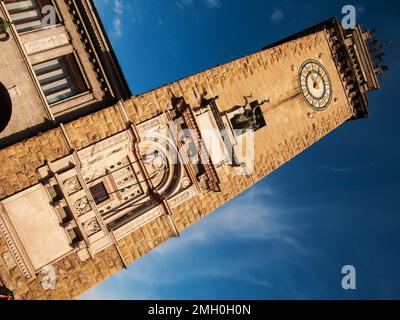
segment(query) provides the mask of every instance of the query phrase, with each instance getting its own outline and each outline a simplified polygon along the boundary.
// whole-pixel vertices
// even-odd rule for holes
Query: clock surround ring
[[[318,61],[313,59],[309,59],[304,61],[301,66],[298,73],[298,81],[301,92],[304,100],[309,107],[318,112],[321,112],[327,109],[330,105],[332,100],[333,94],[333,89],[331,79],[329,74],[326,68]],[[311,96],[313,100],[310,102],[305,94],[303,87],[306,86],[307,88],[307,83],[311,74],[311,73],[316,74],[320,77],[323,83],[324,87],[323,93],[318,97],[313,94],[308,88],[306,89],[309,96]],[[302,74],[307,65],[313,64],[318,66],[318,70],[322,71],[323,76],[314,69],[308,70],[306,75]],[[321,107],[317,107],[312,103],[315,101],[320,101],[322,100],[324,101],[324,105]],[[323,100],[326,94],[327,86],[329,87],[329,92],[327,101]],[[306,78],[306,84],[302,84],[302,78]]]

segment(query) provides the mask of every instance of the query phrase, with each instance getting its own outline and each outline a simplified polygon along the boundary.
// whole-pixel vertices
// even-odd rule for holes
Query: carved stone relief
[[[84,228],[85,232],[87,235],[89,237],[98,232],[101,230],[99,223],[96,218],[93,218],[84,223]]]
[[[92,210],[88,199],[86,196],[78,200],[74,203],[74,207],[78,216],[80,216]]]
[[[2,254],[2,258],[6,266],[9,270],[14,269],[12,268],[16,267],[16,264],[11,254],[7,252],[6,252]]]
[[[82,187],[77,176],[74,176],[68,179],[63,182],[65,188],[69,196],[70,195],[71,195],[83,189],[82,188]]]
[[[47,50],[69,44],[68,36],[64,33],[54,35],[50,36],[36,40],[24,43],[24,46],[26,50],[28,55],[29,55]]]

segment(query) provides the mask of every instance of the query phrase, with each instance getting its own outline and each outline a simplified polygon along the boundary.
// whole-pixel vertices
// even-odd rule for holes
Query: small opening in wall
[[[0,84],[0,132],[4,131],[4,130],[8,125],[11,119],[12,111],[12,105],[11,98],[8,91],[1,82]]]
[[[109,195],[108,195],[107,191],[103,182],[101,182],[97,184],[91,187],[90,186],[90,191],[93,197],[96,204],[97,205],[98,205],[109,199]]]

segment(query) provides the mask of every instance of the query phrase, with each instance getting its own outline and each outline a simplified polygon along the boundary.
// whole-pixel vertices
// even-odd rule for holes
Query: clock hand
[[[318,89],[320,88],[319,85],[320,80],[318,79],[313,75],[311,76],[313,83],[313,85],[314,89]]]

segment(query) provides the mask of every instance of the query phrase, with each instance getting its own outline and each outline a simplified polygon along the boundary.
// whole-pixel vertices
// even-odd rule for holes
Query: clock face
[[[306,101],[308,105],[312,108],[317,111],[322,111],[326,109],[329,105],[331,101],[332,97],[332,87],[331,83],[330,78],[327,71],[322,64],[317,61],[313,60],[307,60],[301,67],[299,74],[299,79],[301,90]]]

